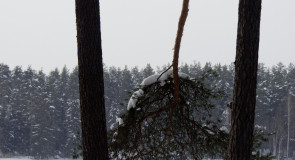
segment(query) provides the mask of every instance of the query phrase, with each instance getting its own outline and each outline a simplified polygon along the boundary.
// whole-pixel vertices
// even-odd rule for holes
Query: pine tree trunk
[[[279,142],[279,149],[277,159],[280,160],[281,158],[282,153],[281,155],[282,151],[281,147],[282,149],[281,145],[282,147],[283,136],[281,136]]]
[[[177,34],[175,42],[173,60],[172,64],[173,66],[173,76],[175,89],[174,90],[174,98],[175,104],[177,104],[179,97],[179,82],[178,67],[178,63],[180,48],[182,38],[184,29],[184,26],[188,15],[189,7],[189,0],[183,0],[182,10],[181,13],[180,18],[178,23],[178,27]]]
[[[76,16],[77,32],[78,50],[79,82],[80,96],[81,114],[83,159],[88,160],[104,160],[108,159],[108,157],[106,127],[105,113],[104,96],[103,66],[102,61],[101,37],[100,26],[100,19],[99,0],[76,0]]]
[[[277,145],[277,136],[276,133],[273,137],[273,156],[276,156],[277,151],[276,153],[277,149],[276,147]]]
[[[287,158],[289,158],[289,147],[290,133],[290,120],[291,108],[290,99],[291,101],[291,96],[289,93],[288,98],[287,110],[288,114],[287,112],[288,116],[287,114],[288,119],[287,122],[287,147],[286,145],[287,151],[286,150],[287,153]]]
[[[240,0],[239,5],[239,17],[237,37],[237,45],[235,67],[235,73],[234,88],[231,129],[229,147],[228,152],[230,160],[250,160],[251,156],[253,141],[254,118],[255,116],[256,91],[257,79],[258,55],[259,43],[260,21],[261,9],[261,0]]]

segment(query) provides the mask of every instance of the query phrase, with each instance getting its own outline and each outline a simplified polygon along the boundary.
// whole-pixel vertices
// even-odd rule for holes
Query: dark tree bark
[[[234,92],[232,110],[232,117],[229,146],[228,153],[230,160],[250,160],[253,142],[254,119],[255,115],[256,92],[257,80],[258,53],[259,47],[260,24],[261,10],[261,0],[239,0],[239,15],[237,37],[237,45],[236,52],[235,69]]]
[[[103,66],[102,61],[102,57],[100,23],[100,17],[99,0],[76,0],[76,14],[77,34],[78,50],[79,82],[80,96],[81,114],[83,159],[88,160],[103,160],[108,159],[108,157],[106,127],[105,113],[104,96]]]

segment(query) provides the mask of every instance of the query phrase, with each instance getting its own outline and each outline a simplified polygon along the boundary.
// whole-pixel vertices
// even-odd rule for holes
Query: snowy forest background
[[[47,75],[41,71],[36,71],[29,67],[25,69],[18,67],[11,69],[6,64],[0,64],[0,157],[5,156],[31,156],[39,158],[54,157],[72,157],[75,148],[81,143],[79,141],[80,123],[78,73],[77,67],[70,72],[65,66],[60,72],[57,68]],[[286,155],[288,135],[289,135],[289,155],[292,155],[295,150],[295,112],[294,108],[295,100],[295,64],[286,66],[280,63],[272,67],[267,67],[263,64],[259,64],[255,127],[263,130],[267,133],[276,133],[268,137],[269,141],[263,144],[262,148],[270,151],[274,154]],[[135,67],[130,69],[126,66],[124,69],[104,66],[105,94],[105,102],[107,118],[107,126],[108,130],[114,128],[117,124],[116,117],[126,110],[127,104],[133,89],[145,78],[157,72],[161,72],[166,69],[169,65],[154,69],[149,65],[141,69]],[[233,87],[234,73],[234,65],[206,64],[195,63],[190,65],[184,64],[180,67],[180,71],[185,73],[192,77],[200,77],[203,72],[211,69],[217,72],[219,76],[211,83],[227,93],[227,96],[218,101],[213,114],[223,120],[224,125],[229,127],[230,123],[230,110],[225,106],[231,101]]]

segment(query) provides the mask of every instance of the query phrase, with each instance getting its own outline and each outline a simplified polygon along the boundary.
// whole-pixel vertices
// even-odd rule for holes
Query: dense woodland
[[[80,144],[79,140],[80,124],[78,75],[77,67],[70,72],[65,66],[60,72],[57,68],[47,75],[41,71],[36,71],[29,67],[25,69],[18,67],[11,69],[6,64],[0,64],[0,156],[15,155],[23,155],[32,156],[37,158],[56,157],[71,157],[76,147]],[[273,135],[269,136],[269,141],[262,145],[263,149],[268,149],[274,154],[280,156],[286,155],[287,145],[289,143],[289,155],[293,155],[293,151],[295,151],[295,113],[294,109],[295,101],[295,65],[293,64],[286,66],[279,62],[276,66],[266,67],[262,64],[259,65],[258,76],[255,127]],[[144,69],[135,68],[128,68],[104,67],[105,99],[107,126],[108,130],[112,129],[118,125],[116,119],[121,113],[125,112],[128,101],[133,90],[145,78],[155,73],[164,71],[169,65],[153,69],[149,64]],[[218,77],[213,80],[211,84],[216,86],[228,95],[218,101],[215,109],[213,115],[222,119],[225,126],[229,127],[230,123],[230,110],[226,106],[232,99],[232,95],[234,75],[234,64],[230,65],[213,65],[209,63],[202,65],[198,62],[190,65],[184,64],[180,67],[180,71],[185,73],[192,77],[200,77],[203,72],[211,69],[217,73]],[[287,140],[289,136],[289,142]]]

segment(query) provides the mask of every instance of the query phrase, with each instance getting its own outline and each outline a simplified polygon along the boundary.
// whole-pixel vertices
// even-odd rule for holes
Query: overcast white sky
[[[77,58],[75,14],[74,0],[0,0],[0,63],[4,63],[12,67],[20,65],[26,68],[29,64],[35,69],[42,69],[47,72],[57,67],[61,68],[65,65],[72,69],[77,63]],[[142,67],[149,63],[161,66],[172,61],[173,49],[182,0],[100,0],[102,33],[103,58],[104,64],[121,67],[125,65]],[[208,62],[226,64],[233,62],[235,57],[235,50],[238,9],[238,0],[191,0],[189,13],[184,32],[180,55],[181,62],[193,63],[193,61],[204,63]],[[261,28],[260,52],[259,61],[271,65],[276,64],[280,61],[287,65],[291,62],[295,63],[295,20],[295,0],[263,0]]]

